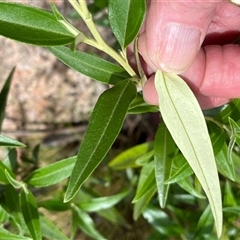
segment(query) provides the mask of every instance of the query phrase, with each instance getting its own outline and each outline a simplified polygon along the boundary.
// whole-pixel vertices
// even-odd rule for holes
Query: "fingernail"
[[[200,43],[201,33],[199,29],[195,27],[190,27],[186,25],[178,24],[174,23],[170,23],[166,28],[164,28],[160,36],[159,46],[158,53],[158,60],[160,67],[163,71],[175,73],[181,73],[189,67],[192,62],[193,62],[200,47]]]

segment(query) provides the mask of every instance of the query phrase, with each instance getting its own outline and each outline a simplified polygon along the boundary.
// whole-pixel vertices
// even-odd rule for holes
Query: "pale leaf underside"
[[[220,237],[222,229],[222,206],[220,186],[215,160],[211,143],[204,117],[200,107],[194,95],[186,83],[177,75],[164,73],[158,70],[155,79],[155,86],[157,90],[159,98],[159,105],[162,116],[165,123],[175,142],[190,165],[201,184],[207,196],[214,216],[217,233]]]

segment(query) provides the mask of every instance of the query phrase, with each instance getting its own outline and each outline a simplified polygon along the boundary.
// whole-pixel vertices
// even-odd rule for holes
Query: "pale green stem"
[[[79,14],[82,18],[92,34],[95,39],[95,41],[92,39],[88,38],[85,40],[83,42],[92,46],[104,52],[110,56],[120,64],[132,77],[136,76],[136,74],[128,62],[127,59],[122,56],[110,47],[103,39],[99,33],[94,23],[91,15],[88,10],[87,5],[85,0],[79,0],[78,2],[75,0],[69,0],[70,3],[73,7]]]

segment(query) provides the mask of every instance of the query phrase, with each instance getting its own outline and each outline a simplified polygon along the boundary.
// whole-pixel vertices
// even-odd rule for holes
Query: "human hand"
[[[234,44],[230,44],[240,35],[240,8],[226,1],[192,1],[174,1],[150,0],[148,8],[148,12],[143,30],[139,37],[138,44],[139,51],[148,65],[148,75],[153,74],[158,68],[163,71],[177,73],[187,82],[195,94],[202,108],[205,109],[219,106],[228,102],[232,98],[240,98],[240,45]],[[158,100],[157,93],[154,86],[154,75],[152,75],[145,85],[143,91],[144,98],[150,104],[158,105]]]

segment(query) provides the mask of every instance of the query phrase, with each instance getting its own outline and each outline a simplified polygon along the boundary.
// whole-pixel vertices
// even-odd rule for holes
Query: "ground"
[[[47,129],[52,129],[60,125],[72,125],[89,119],[89,113],[92,109],[98,97],[107,86],[95,82],[85,76],[70,69],[56,59],[47,49],[40,47],[36,47],[0,37],[0,70],[1,74],[0,79],[0,87],[3,85],[8,75],[14,66],[16,67],[10,92],[6,112],[6,117],[3,126],[3,133],[13,136],[20,136],[34,131],[38,132]],[[55,2],[60,11],[67,14],[73,10],[66,1],[51,1]],[[22,0],[21,3],[25,3],[45,8],[49,7],[47,1],[30,1]],[[99,28],[103,35],[109,39],[109,31]],[[85,25],[79,21],[75,22],[81,29],[86,30]],[[88,51],[87,46],[80,46],[81,50]]]

